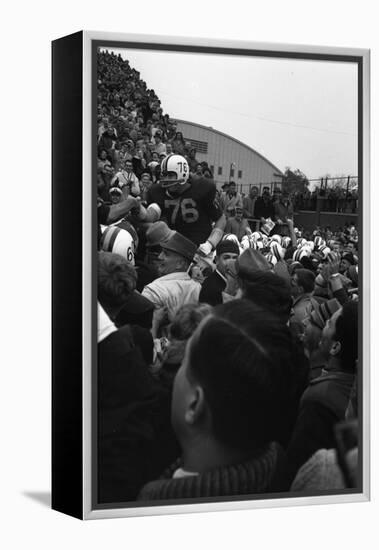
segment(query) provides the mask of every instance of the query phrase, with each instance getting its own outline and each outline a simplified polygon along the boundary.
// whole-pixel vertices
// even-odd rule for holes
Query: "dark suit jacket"
[[[199,297],[199,302],[207,303],[213,306],[223,303],[222,294],[226,287],[226,283],[222,277],[215,271],[205,279],[202,285]]]

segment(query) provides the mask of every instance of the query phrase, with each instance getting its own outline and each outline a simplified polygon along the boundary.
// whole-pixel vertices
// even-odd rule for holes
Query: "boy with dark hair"
[[[171,417],[173,427],[182,449],[182,458],[167,471],[163,479],[148,483],[142,490],[138,498],[142,500],[208,497],[264,493],[270,491],[271,483],[278,461],[278,446],[274,443],[280,436],[281,421],[288,411],[291,382],[292,349],[289,331],[278,319],[264,312],[262,318],[247,300],[236,300],[213,309],[213,313],[204,319],[188,342],[184,360],[174,382]]]

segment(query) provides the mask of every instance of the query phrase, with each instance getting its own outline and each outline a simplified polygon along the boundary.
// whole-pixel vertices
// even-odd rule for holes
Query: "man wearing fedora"
[[[193,260],[197,247],[194,243],[176,231],[172,231],[171,236],[166,240],[160,241],[161,251],[158,257],[159,263],[158,269],[161,276],[144,287],[142,295],[149,299],[155,306],[153,321],[153,331],[157,324],[157,319],[162,316],[162,309],[166,314],[168,321],[171,322],[175,314],[185,303],[198,303],[201,286],[198,282],[193,280],[188,273],[189,268]]]

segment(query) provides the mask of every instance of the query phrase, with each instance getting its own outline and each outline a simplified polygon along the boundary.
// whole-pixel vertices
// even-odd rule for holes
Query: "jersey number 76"
[[[179,210],[181,211],[181,217],[185,223],[193,223],[197,221],[199,217],[199,213],[198,211],[196,202],[191,198],[185,198],[181,200],[179,199],[165,200],[165,208],[169,208],[171,216],[170,222],[173,227],[176,222]]]

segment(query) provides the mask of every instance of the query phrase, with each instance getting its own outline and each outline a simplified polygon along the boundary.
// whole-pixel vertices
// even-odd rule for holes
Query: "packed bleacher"
[[[359,241],[357,228],[351,222],[340,228],[316,227],[306,230],[293,224],[294,200],[285,190],[251,187],[248,197],[240,194],[232,181],[217,189],[207,162],[197,162],[196,152],[177,130],[176,122],[164,112],[159,99],[126,60],[110,51],[98,52],[98,166],[97,170],[98,242],[98,502],[160,501],[279,494],[312,494],[358,488],[360,476],[358,438],[358,386]]]

